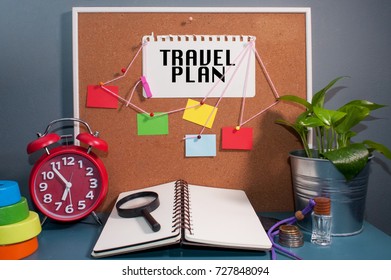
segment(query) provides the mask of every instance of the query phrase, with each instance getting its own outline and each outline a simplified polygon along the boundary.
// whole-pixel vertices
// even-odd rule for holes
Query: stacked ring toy
[[[26,198],[21,196],[19,186],[17,182],[0,180],[0,260],[15,260],[24,258],[35,252],[38,248],[38,241],[37,237],[41,231],[41,226],[38,214],[29,210],[28,204]]]

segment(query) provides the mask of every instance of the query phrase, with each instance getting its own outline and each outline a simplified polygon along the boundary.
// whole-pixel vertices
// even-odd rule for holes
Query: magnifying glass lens
[[[125,218],[131,218],[140,216],[144,217],[150,226],[153,231],[155,232],[159,231],[161,227],[159,223],[154,219],[150,213],[159,207],[160,203],[159,201],[158,194],[154,192],[149,192],[145,191],[147,192],[142,192],[136,193],[126,196],[119,200],[116,204],[117,211],[119,216]]]
[[[134,209],[136,208],[148,206],[155,198],[150,196],[143,196],[145,197],[140,197],[129,200],[124,203],[119,207],[122,209]]]

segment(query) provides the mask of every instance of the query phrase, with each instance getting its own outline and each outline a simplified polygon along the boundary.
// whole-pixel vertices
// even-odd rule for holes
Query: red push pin
[[[152,111],[150,114],[150,117],[153,117],[154,115],[154,113]]]
[[[206,103],[203,101],[204,100],[200,101],[200,105],[204,105]]]
[[[126,71],[126,68],[122,68],[121,71],[124,75]]]

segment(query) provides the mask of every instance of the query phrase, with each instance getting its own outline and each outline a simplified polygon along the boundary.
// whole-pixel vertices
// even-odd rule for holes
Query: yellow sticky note
[[[200,125],[209,128],[211,128],[213,124],[217,111],[218,108],[206,104],[200,105],[199,101],[188,99],[187,105],[183,115],[183,119]]]

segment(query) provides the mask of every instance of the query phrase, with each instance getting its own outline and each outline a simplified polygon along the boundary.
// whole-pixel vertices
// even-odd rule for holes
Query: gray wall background
[[[236,1],[232,0],[220,1],[201,0],[185,1],[175,0],[163,1],[153,0],[131,1],[100,1],[86,0],[82,1],[38,0],[1,0],[0,7],[0,180],[16,180],[20,185],[24,196],[28,197],[28,178],[31,168],[26,151],[26,145],[35,138],[35,133],[44,130],[50,121],[59,118],[72,116],[72,6],[196,6],[293,7],[310,7],[312,15],[313,91],[321,88],[334,78],[341,75],[349,75],[351,78],[339,83],[346,88],[325,103],[330,108],[335,108],[352,99],[368,99],[378,103],[391,105],[390,91],[391,87],[391,4],[389,0],[314,0],[310,1],[298,0],[248,0]],[[377,154],[372,167],[368,193],[366,217],[369,222],[391,235],[391,162]],[[362,132],[356,140],[371,139],[391,147],[391,107],[374,112],[374,117],[358,128]]]

